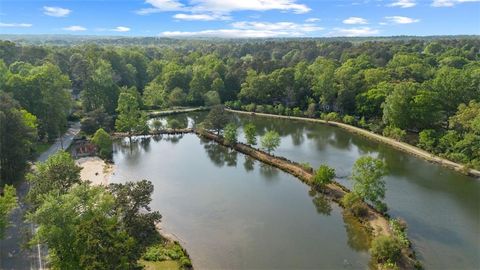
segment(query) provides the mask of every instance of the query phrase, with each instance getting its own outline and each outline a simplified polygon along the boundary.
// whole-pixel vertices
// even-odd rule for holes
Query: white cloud
[[[194,4],[192,8],[194,10],[201,10],[213,12],[224,13],[229,13],[233,11],[244,11],[248,10],[257,11],[278,10],[283,11],[291,11],[298,14],[306,13],[312,10],[307,6],[303,4],[298,4],[296,0],[228,0],[195,0],[191,2]]]
[[[469,2],[480,2],[480,0],[433,0],[432,4],[431,5],[435,7],[451,7],[457,4],[459,4]]]
[[[343,21],[344,24],[368,24],[368,21],[366,19],[359,17],[350,17],[344,20]]]
[[[186,6],[178,0],[146,0],[145,3],[151,5],[151,7],[138,10],[137,14],[143,15],[153,13],[169,11],[180,11],[204,14],[228,14],[235,11],[265,11],[270,10],[291,11],[298,14],[306,13],[311,10],[309,7],[303,4],[298,4],[296,0],[191,0],[190,5]]]
[[[27,28],[32,26],[32,24],[28,23],[4,23],[0,22],[0,27],[11,28]]]
[[[68,16],[71,12],[71,10],[69,9],[58,7],[43,6],[44,14],[46,15],[56,17],[64,17]]]
[[[146,0],[144,3],[149,4],[153,7],[141,9],[137,11],[137,14],[143,15],[153,13],[163,12],[170,11],[181,11],[185,9],[185,8],[184,4],[183,4],[177,0]]]
[[[414,19],[409,17],[399,16],[388,16],[384,18],[391,23],[398,24],[408,24],[415,23],[421,21],[418,19]]]
[[[118,26],[112,29],[110,29],[110,31],[119,32],[126,32],[130,31],[130,28],[128,27],[122,26]]]
[[[370,36],[375,35],[379,33],[379,29],[373,29],[369,27],[356,27],[354,28],[334,28],[334,31],[331,32],[327,35],[332,36],[345,36],[349,37],[360,36]]]
[[[62,28],[63,30],[68,31],[75,31],[73,32],[81,31],[85,31],[88,29],[82,26],[74,25],[75,26],[71,26]]]
[[[310,23],[318,22],[322,19],[318,18],[309,18],[305,20],[305,22]]]
[[[232,17],[223,15],[207,14],[187,14],[182,13],[178,14],[174,14],[173,18],[181,20],[191,20],[191,21],[195,20],[204,21],[223,20],[231,20],[231,18]]]
[[[278,22],[274,23],[268,22],[257,22],[244,21],[240,22],[231,23],[232,28],[228,29],[216,29],[191,32],[173,31],[168,31],[161,33],[162,36],[171,37],[211,37],[234,38],[257,38],[280,37],[289,37],[304,36],[308,33],[324,30],[323,28],[316,25],[307,23],[305,24],[299,24],[291,22]]]
[[[297,32],[302,33],[311,32],[323,30],[323,28],[315,25],[316,24],[299,24],[291,22],[279,22],[275,23],[267,22],[255,22],[244,21],[240,22],[236,22],[231,24],[233,28],[247,30],[271,31],[282,31]]]
[[[416,4],[415,0],[396,0],[396,1],[388,5],[388,6],[395,7],[408,8],[416,6]]]

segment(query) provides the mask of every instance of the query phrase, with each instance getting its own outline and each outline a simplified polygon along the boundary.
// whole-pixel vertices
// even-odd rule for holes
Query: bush
[[[303,116],[303,112],[302,111],[299,107],[295,107],[292,112],[293,116],[298,117],[299,117]]]
[[[335,170],[326,165],[321,165],[315,172],[314,176],[313,177],[313,182],[316,188],[321,188],[330,183],[331,183],[335,175]]]
[[[365,117],[363,117],[359,120],[358,125],[359,126],[363,128],[367,127],[367,123],[365,119]]]
[[[287,107],[286,109],[285,107],[285,110],[284,115],[288,116],[292,116],[293,114],[292,109]]]
[[[191,267],[192,263],[183,249],[177,242],[173,243],[159,244],[148,247],[146,251],[143,255],[142,258],[147,261],[157,261],[174,260],[179,262],[182,267]]]
[[[308,105],[307,112],[306,110],[305,114],[307,117],[314,118],[316,115],[316,105],[315,103],[311,103]]]
[[[382,235],[377,237],[372,241],[372,245],[370,251],[372,257],[379,263],[388,263],[386,262],[394,263],[398,261],[401,255],[401,245],[397,238],[389,236]]]
[[[342,120],[344,120],[342,121],[346,124],[353,125],[355,121],[355,118],[353,116],[349,115],[345,115]]]
[[[335,112],[331,112],[327,114],[321,114],[323,115],[323,119],[328,122],[329,121],[339,121],[340,119],[339,115],[337,115],[339,114]]]
[[[175,130],[181,128],[181,123],[176,119],[169,119],[167,122],[168,127]]]
[[[418,146],[421,148],[431,152],[435,149],[437,142],[437,136],[435,130],[429,129],[425,130],[422,130],[419,134],[419,139]]]
[[[225,144],[232,145],[236,144],[237,140],[237,127],[232,123],[231,123],[227,125],[224,130],[224,140]]]
[[[277,104],[274,108],[274,112],[279,115],[283,115],[285,112],[285,107],[281,104]]]
[[[398,141],[402,141],[405,139],[406,133],[405,131],[401,129],[390,125],[390,126],[385,127],[383,131],[383,135],[387,137],[391,138]]]
[[[245,106],[245,110],[249,112],[255,112],[256,108],[256,104],[255,103],[251,103]]]
[[[257,105],[255,111],[259,113],[265,113],[265,106],[263,105]]]
[[[104,129],[100,128],[95,133],[92,139],[92,143],[96,145],[98,148],[99,156],[102,158],[106,159],[110,159],[112,155],[112,140],[110,136]]]
[[[368,213],[368,209],[366,205],[365,205],[360,197],[360,196],[355,193],[351,192],[349,192],[342,198],[341,203],[350,213],[357,217],[361,218],[366,217]]]

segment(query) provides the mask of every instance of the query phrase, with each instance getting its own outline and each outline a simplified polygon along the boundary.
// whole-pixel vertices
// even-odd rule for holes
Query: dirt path
[[[277,115],[261,113],[256,113],[227,109],[227,111],[242,114],[276,118],[285,119],[289,119],[305,121],[326,124],[342,128],[351,132],[389,145],[395,148],[416,156],[431,162],[436,163],[459,172],[468,174],[469,175],[480,179],[480,171],[478,170],[465,168],[465,166],[440,157],[414,146],[406,143],[397,141],[393,139],[368,131],[364,129],[343,123],[318,119],[300,117]]]

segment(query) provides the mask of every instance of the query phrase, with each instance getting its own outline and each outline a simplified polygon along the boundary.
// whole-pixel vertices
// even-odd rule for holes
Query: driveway
[[[46,252],[40,246],[36,246],[31,249],[22,249],[28,240],[26,235],[33,232],[35,226],[23,222],[23,215],[27,208],[24,202],[24,198],[28,191],[28,182],[24,181],[17,184],[17,195],[19,199],[19,207],[15,209],[11,216],[11,226],[6,229],[5,239],[0,240],[0,270],[19,270],[44,269],[45,265],[43,258]],[[53,145],[36,159],[37,162],[44,162],[51,155],[62,149],[66,149],[72,143],[73,139],[80,131],[80,123],[72,123],[70,127],[64,135],[56,140]]]

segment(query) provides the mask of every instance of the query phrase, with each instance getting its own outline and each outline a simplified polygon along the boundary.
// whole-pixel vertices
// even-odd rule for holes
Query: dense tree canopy
[[[101,127],[108,131],[115,116],[122,87],[135,90],[139,98],[138,109],[180,106],[216,105],[223,102],[229,107],[251,111],[310,117],[335,115],[334,119],[346,119],[351,123],[382,134],[386,126],[391,130],[401,129],[408,133],[405,139],[414,144],[419,143],[419,133],[425,130],[434,130],[438,141],[431,147],[435,152],[453,160],[476,166],[475,158],[458,142],[465,139],[465,132],[449,126],[449,118],[455,115],[460,105],[480,100],[480,68],[479,61],[480,41],[475,38],[379,38],[377,42],[361,38],[353,42],[338,39],[221,41],[156,39],[152,38],[97,40],[98,45],[82,44],[75,46],[61,46],[21,45],[6,41],[0,43],[0,87],[19,101],[21,107],[37,117],[40,138],[54,139],[64,127],[71,103],[66,90],[71,88],[75,98],[80,97],[82,122],[86,132],[91,134]],[[472,141],[470,134],[466,139]]]

